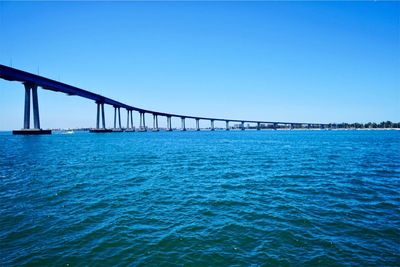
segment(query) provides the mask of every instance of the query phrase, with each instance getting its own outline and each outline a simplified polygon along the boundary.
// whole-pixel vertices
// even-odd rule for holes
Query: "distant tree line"
[[[329,125],[334,127],[332,128],[352,129],[350,128],[361,129],[375,129],[394,128],[400,128],[400,122],[383,121],[379,123],[372,122],[364,123],[366,124],[360,123],[345,123],[335,124],[331,124]]]

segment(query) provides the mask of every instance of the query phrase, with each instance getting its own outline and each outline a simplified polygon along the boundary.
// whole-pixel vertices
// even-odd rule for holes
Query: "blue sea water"
[[[9,133],[0,133],[0,266],[85,266],[90,265],[119,266],[228,266],[333,266],[337,265],[368,266],[396,266],[400,265],[400,131],[204,131],[200,132],[117,133],[103,134],[77,133],[69,135],[55,134],[48,136],[14,136]]]

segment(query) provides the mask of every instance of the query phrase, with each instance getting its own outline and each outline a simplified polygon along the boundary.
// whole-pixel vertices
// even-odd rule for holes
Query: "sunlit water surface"
[[[161,265],[237,265],[241,266],[296,265],[367,265],[394,266],[400,264],[400,131],[221,131],[203,132],[165,132],[93,134],[86,133],[56,134],[49,136],[13,136],[9,133],[0,133],[0,265],[59,265],[80,266],[93,265],[120,266],[133,265],[152,266]]]

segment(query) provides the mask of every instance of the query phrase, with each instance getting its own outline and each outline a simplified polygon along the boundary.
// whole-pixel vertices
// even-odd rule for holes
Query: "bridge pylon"
[[[24,115],[24,124],[22,129],[18,130],[13,130],[13,134],[18,135],[30,135],[47,134],[51,134],[51,130],[44,130],[40,128],[39,106],[38,102],[37,85],[30,83],[24,83],[25,91]],[[32,95],[33,117],[34,126],[31,130],[30,125],[30,111],[31,93]]]

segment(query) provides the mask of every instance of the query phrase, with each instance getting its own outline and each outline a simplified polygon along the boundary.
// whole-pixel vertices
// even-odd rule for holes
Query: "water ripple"
[[[400,184],[400,137],[397,131],[233,131],[218,132],[129,133],[94,135],[86,133],[30,137],[0,133],[0,266],[36,265],[40,266],[53,265],[85,266],[90,265],[184,265],[285,266],[308,265],[320,266],[357,265],[397,266],[400,261],[400,197],[398,191]]]

